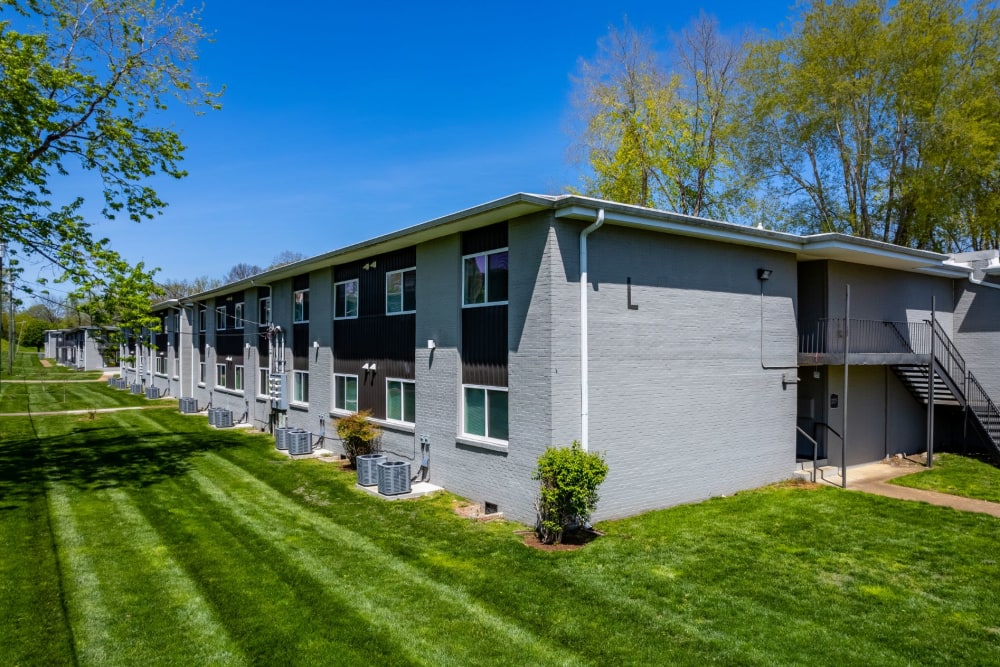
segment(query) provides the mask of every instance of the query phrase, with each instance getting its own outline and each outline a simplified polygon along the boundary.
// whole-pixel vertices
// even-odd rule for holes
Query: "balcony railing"
[[[927,322],[892,321],[857,319],[851,318],[850,323],[849,353],[853,355],[865,354],[930,355],[931,328]],[[847,321],[843,318],[825,318],[818,320],[814,330],[804,330],[799,339],[799,353],[805,355],[817,355],[844,354],[847,341]]]

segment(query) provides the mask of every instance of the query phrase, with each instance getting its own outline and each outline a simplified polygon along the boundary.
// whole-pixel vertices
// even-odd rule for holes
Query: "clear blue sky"
[[[172,115],[187,149],[184,165],[190,175],[181,181],[157,181],[158,192],[171,204],[160,218],[138,225],[126,222],[102,223],[96,229],[128,258],[162,268],[159,278],[219,277],[238,262],[266,265],[283,249],[310,256],[516,192],[557,193],[577,180],[577,170],[567,159],[571,80],[579,59],[594,57],[598,40],[627,15],[632,26],[651,31],[666,43],[670,32],[682,29],[702,10],[717,17],[724,31],[773,30],[787,21],[791,0],[721,1],[695,3],[656,2],[381,2],[279,3],[256,0],[205,0],[203,23],[216,40],[202,49],[199,73],[215,86],[226,85],[222,110],[198,117],[186,112]]]

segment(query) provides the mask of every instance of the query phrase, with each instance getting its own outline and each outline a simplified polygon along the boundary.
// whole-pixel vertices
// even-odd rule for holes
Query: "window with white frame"
[[[298,290],[293,293],[293,323],[304,323],[309,321],[309,289],[304,290]]]
[[[226,330],[226,310],[225,306],[220,306],[216,308],[216,314],[215,327],[217,331]]]
[[[413,381],[397,379],[386,379],[386,420],[411,424],[415,423],[415,385]]]
[[[508,295],[508,250],[504,248],[487,252],[479,253],[463,257],[463,306],[477,306],[503,304],[507,303]]]
[[[416,294],[416,268],[400,270],[386,273],[386,315],[414,313],[416,308],[415,302]]]
[[[349,319],[358,317],[358,293],[359,283],[358,279],[354,279],[346,281],[335,283],[335,292],[334,319]]]
[[[507,442],[508,438],[508,392],[507,388],[467,385],[463,385],[463,433],[469,436]]]
[[[206,332],[207,310],[205,307],[200,307],[198,311],[198,326],[199,332]]]
[[[174,370],[173,375],[175,379],[180,378],[181,365],[181,361],[178,355],[174,360]]]
[[[269,390],[270,378],[269,369],[265,368],[261,368],[257,370],[259,375],[258,379],[257,394],[259,396],[269,396]]]
[[[244,328],[244,302],[239,302],[235,304],[235,328],[240,329]]]
[[[159,375],[166,375],[166,360],[164,356],[155,356],[155,368],[154,372]]]
[[[244,391],[244,366],[240,365],[236,365],[234,368],[234,389],[238,391]]]
[[[216,386],[221,387],[226,387],[226,364],[222,364],[216,364]]]
[[[259,298],[258,307],[258,324],[262,327],[271,322],[271,297]]]
[[[335,410],[349,412],[353,413],[358,411],[358,377],[355,375],[335,374],[334,399],[334,406]]]
[[[303,404],[308,404],[309,400],[309,375],[308,371],[301,371],[297,370],[293,372],[293,394],[292,398],[293,402]]]
[[[206,362],[199,362],[199,384],[204,385],[206,381]]]

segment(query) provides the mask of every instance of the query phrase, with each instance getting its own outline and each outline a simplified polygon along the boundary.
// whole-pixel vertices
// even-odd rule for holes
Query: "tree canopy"
[[[74,298],[85,304],[97,324],[113,320],[134,327],[151,324],[145,306],[149,294],[157,290],[149,268],[129,264],[103,240],[92,235],[93,220],[83,216],[84,200],[67,187],[64,177],[90,175],[98,181],[103,198],[102,216],[109,219],[121,217],[137,222],[155,217],[166,205],[149,183],[155,174],[178,178],[186,176],[180,165],[184,148],[176,131],[165,128],[163,114],[171,100],[200,109],[217,108],[217,97],[192,72],[197,46],[205,37],[197,12],[185,10],[181,2],[146,2],[142,0],[0,0],[0,165],[0,219],[15,283],[26,260],[51,262],[60,281],[71,284]]]
[[[694,23],[676,42],[673,57],[653,51],[634,31],[613,29],[601,48],[599,76],[590,76],[597,66],[585,62],[576,88],[587,104],[581,106],[583,124],[577,140],[584,150],[583,190],[588,194],[649,206],[807,232],[841,232],[919,248],[950,251],[997,247],[1000,242],[1000,13],[995,2],[950,0],[807,0],[796,6],[793,23],[778,36],[733,41],[721,38],[710,19]]]

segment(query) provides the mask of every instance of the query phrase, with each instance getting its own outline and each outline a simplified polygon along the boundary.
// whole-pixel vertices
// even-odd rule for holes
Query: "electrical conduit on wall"
[[[589,235],[602,226],[605,219],[605,209],[598,210],[595,222],[584,229],[580,236],[580,340],[581,362],[581,446],[584,451],[589,451],[589,361],[588,338],[588,267],[587,242]]]

